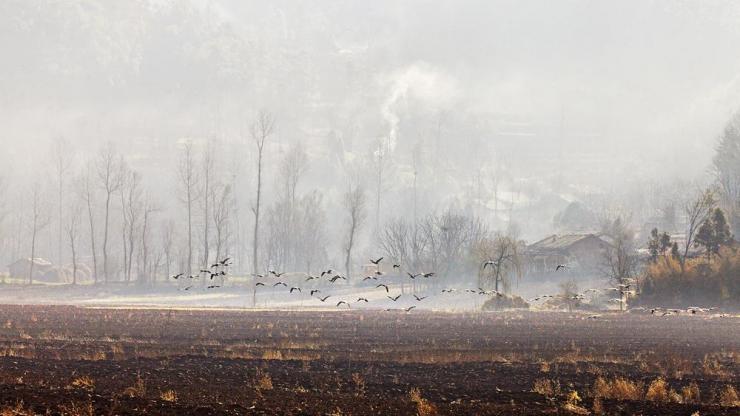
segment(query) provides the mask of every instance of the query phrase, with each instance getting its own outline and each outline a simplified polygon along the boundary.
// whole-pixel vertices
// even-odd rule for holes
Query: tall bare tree
[[[231,185],[218,184],[215,188],[211,195],[212,199],[212,218],[215,229],[215,241],[216,245],[215,250],[216,259],[221,259],[226,253],[225,251],[229,244],[230,232],[230,223],[233,204],[233,198],[231,192]]]
[[[684,208],[684,212],[686,216],[686,243],[681,261],[682,267],[685,262],[690,248],[694,242],[694,239],[698,230],[701,226],[709,217],[716,205],[714,193],[710,190],[705,190],[700,192],[698,196],[694,200],[687,203]]]
[[[158,208],[150,194],[146,193],[143,197],[140,205],[141,215],[140,238],[141,240],[139,245],[140,249],[139,255],[137,283],[155,283],[154,275],[156,267],[151,264],[152,260],[150,242],[150,238],[153,216],[158,210]]]
[[[476,256],[480,265],[479,274],[479,284],[483,287],[492,283],[495,291],[498,292],[503,289],[508,290],[510,283],[508,279],[513,273],[519,279],[522,273],[521,268],[520,244],[514,237],[497,233],[493,238],[486,238],[476,245]]]
[[[127,175],[122,188],[123,202],[124,232],[124,267],[125,281],[130,282],[132,277],[133,259],[138,238],[138,232],[144,207],[143,196],[143,192],[141,188],[141,177],[139,173],[131,170]]]
[[[712,162],[712,169],[719,187],[720,194],[719,197],[722,206],[727,213],[734,230],[734,235],[740,235],[740,112],[737,112],[726,125],[724,130],[719,139],[715,155]]]
[[[208,140],[203,151],[200,167],[201,171],[203,214],[203,248],[203,257],[200,264],[206,268],[209,262],[210,249],[209,245],[210,241],[210,236],[209,234],[211,221],[210,214],[210,204],[212,201],[212,182],[214,179],[215,155],[212,148],[213,142]]]
[[[345,259],[345,273],[348,279],[351,279],[351,263],[353,251],[356,245],[357,237],[363,226],[366,218],[366,197],[365,192],[361,185],[357,183],[351,183],[343,198],[343,203],[347,216],[347,224],[345,241],[344,245]]]
[[[178,172],[181,188],[181,193],[180,200],[185,204],[187,220],[187,261],[186,270],[188,275],[192,275],[193,255],[193,210],[199,198],[198,190],[199,186],[199,179],[196,170],[197,169],[192,141],[187,141],[183,147],[178,167]]]
[[[28,281],[29,285],[33,283],[33,271],[35,262],[38,233],[45,228],[49,220],[46,206],[42,194],[41,185],[36,183],[32,185],[31,206],[31,244],[30,259]]]
[[[618,216],[611,221],[609,226],[605,227],[603,231],[610,239],[611,244],[603,253],[604,258],[603,265],[605,275],[615,284],[620,285],[626,285],[630,284],[635,275],[637,260],[634,249],[634,232],[628,224],[626,220]],[[623,310],[626,302],[626,292],[622,290],[622,286],[620,289],[620,310]]]
[[[78,235],[79,231],[78,228],[80,207],[76,207],[70,211],[66,226],[66,232],[70,249],[72,269],[72,283],[73,285],[77,284],[78,266],[77,246],[78,242]]]
[[[59,138],[54,141],[52,148],[52,158],[57,188],[57,223],[58,229],[57,252],[57,264],[61,265],[63,261],[63,237],[64,221],[63,217],[64,203],[63,198],[65,186],[65,180],[72,163],[72,155],[70,154],[69,145],[66,139]]]
[[[262,189],[263,158],[266,140],[271,136],[274,130],[275,122],[273,116],[268,112],[263,110],[258,113],[256,120],[252,124],[250,130],[251,137],[254,142],[257,149],[257,179],[256,200],[252,208],[255,218],[254,222],[252,252],[252,266],[253,275],[257,275],[259,264],[260,216]],[[253,287],[253,307],[256,303],[256,287]]]
[[[169,219],[163,223],[165,224],[161,228],[161,246],[164,257],[165,278],[168,279],[171,274],[171,269],[174,253],[175,225],[173,220]]]
[[[95,202],[95,188],[93,184],[93,176],[91,163],[87,163],[80,175],[78,181],[78,191],[86,207],[89,231],[91,254],[93,265],[93,275],[94,283],[98,283],[99,274],[98,269],[96,245],[95,221],[95,210],[94,206]]]
[[[108,283],[110,277],[108,245],[109,241],[109,230],[111,202],[112,195],[120,189],[123,183],[123,158],[116,150],[112,142],[108,142],[101,150],[98,155],[96,162],[96,170],[100,186],[105,193],[104,212],[103,238],[102,245],[104,282]]]

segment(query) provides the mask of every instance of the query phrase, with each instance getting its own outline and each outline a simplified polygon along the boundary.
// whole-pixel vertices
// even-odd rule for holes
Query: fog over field
[[[670,233],[686,233],[684,205],[703,189],[721,182],[715,156],[720,137],[740,105],[740,5],[735,2],[663,1],[334,1],[140,0],[128,2],[12,0],[0,3],[0,187],[0,258],[4,267],[24,258],[41,258],[58,268],[80,263],[81,281],[163,281],[180,271],[190,273],[220,258],[231,257],[230,274],[245,276],[270,270],[316,273],[329,268],[362,278],[368,258],[384,257],[408,270],[435,271],[452,281],[478,278],[475,265],[439,269],[440,250],[404,257],[392,243],[391,232],[436,226],[439,241],[451,238],[444,221],[459,220],[477,229],[470,240],[505,234],[524,247],[553,234],[601,232],[617,218],[631,228],[635,249],[644,246],[653,223]],[[731,195],[716,198],[732,220],[737,211]],[[468,250],[466,237],[455,243]],[[578,214],[567,221],[569,206]],[[424,241],[435,241],[429,228]]]

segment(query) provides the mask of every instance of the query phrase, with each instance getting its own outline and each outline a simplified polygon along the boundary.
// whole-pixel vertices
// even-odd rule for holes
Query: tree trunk
[[[107,248],[109,225],[109,219],[110,199],[111,195],[108,191],[106,198],[105,210],[104,231],[104,237],[102,251],[103,249],[103,264],[104,282],[108,283],[109,279],[108,258]]]
[[[253,242],[253,251],[252,255],[253,261],[253,276],[258,275],[258,267],[259,263],[258,258],[259,230],[260,213],[261,193],[262,179],[261,181],[262,171],[262,167],[263,147],[259,145],[258,154],[258,165],[257,188],[256,203],[254,211],[255,215]],[[253,307],[256,306],[256,286],[253,285]]]

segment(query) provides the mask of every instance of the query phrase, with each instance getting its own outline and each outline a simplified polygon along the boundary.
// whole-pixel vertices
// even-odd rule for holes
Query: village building
[[[590,233],[572,234],[553,235],[526,246],[524,253],[524,276],[535,278],[539,277],[544,278],[555,275],[558,265],[565,265],[567,269],[558,271],[562,275],[587,278],[596,277],[601,271],[606,252],[611,246],[608,238]]]

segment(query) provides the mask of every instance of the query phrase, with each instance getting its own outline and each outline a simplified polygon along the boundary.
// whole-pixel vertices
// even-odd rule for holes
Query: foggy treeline
[[[726,9],[705,8],[706,19],[691,20],[683,8],[627,1],[617,13],[603,5],[584,11],[614,30],[593,28],[586,18],[566,29],[569,6],[552,4],[528,15],[504,2],[473,2],[452,9],[456,2],[386,1],[353,4],[232,1],[31,1],[4,1],[0,6],[0,126],[0,258],[5,266],[21,258],[44,258],[88,282],[129,281],[149,283],[179,272],[190,274],[226,256],[234,259],[234,274],[262,273],[267,270],[314,272],[331,266],[353,276],[369,258],[388,254],[413,270],[446,274],[474,273],[483,241],[510,242],[512,248],[557,232],[598,232],[616,217],[628,222],[645,241],[650,228],[680,232],[686,227],[683,208],[702,188],[717,186],[732,220],[738,218],[738,121],[731,117],[740,105],[733,49],[740,37]],[[715,64],[703,72],[681,66],[687,49]],[[706,30],[707,40],[672,31],[685,25]],[[636,45],[639,36],[651,36],[654,45]],[[623,62],[657,69],[639,73]]]

